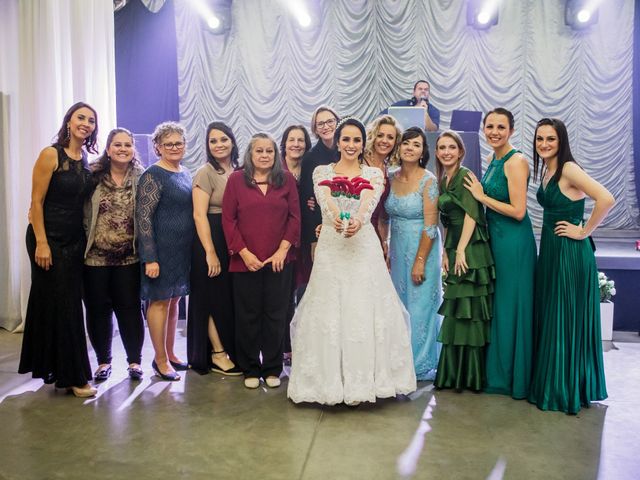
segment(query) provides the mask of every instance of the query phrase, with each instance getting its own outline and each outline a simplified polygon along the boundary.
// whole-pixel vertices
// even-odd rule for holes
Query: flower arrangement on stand
[[[318,183],[322,186],[326,186],[330,188],[331,194],[340,210],[340,218],[342,221],[343,236],[348,226],[350,220],[356,213],[359,207],[361,194],[363,190],[373,190],[373,187],[368,180],[358,176],[351,179],[345,176],[336,176],[329,180],[324,180]]]
[[[598,276],[600,299],[601,327],[602,340],[612,340],[614,304],[611,300],[612,297],[616,295],[615,281],[609,280],[604,272],[599,272]]]
[[[611,300],[612,296],[616,295],[615,283],[613,280],[609,280],[604,272],[599,272],[598,277],[600,293],[600,302],[606,302]]]

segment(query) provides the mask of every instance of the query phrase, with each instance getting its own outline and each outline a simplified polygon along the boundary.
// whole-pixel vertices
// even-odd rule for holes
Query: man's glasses
[[[321,129],[325,127],[325,126],[330,127],[330,128],[335,126],[337,122],[335,118],[333,118],[328,120],[319,122],[316,123],[316,127],[317,129]]]
[[[173,143],[165,143],[161,144],[162,147],[168,150],[180,150],[184,148],[186,143],[182,142],[175,142]]]

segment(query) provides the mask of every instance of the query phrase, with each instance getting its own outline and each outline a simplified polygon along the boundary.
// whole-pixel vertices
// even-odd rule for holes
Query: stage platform
[[[614,306],[614,330],[640,332],[640,252],[635,249],[636,241],[640,239],[640,231],[602,235],[595,237],[596,249],[596,260],[599,271],[603,271],[609,278],[615,281],[616,294],[613,298]]]

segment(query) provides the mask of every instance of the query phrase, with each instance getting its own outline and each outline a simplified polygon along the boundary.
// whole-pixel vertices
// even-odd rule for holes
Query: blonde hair
[[[367,140],[364,151],[364,158],[368,161],[372,158],[374,151],[374,143],[382,125],[390,125],[394,127],[396,134],[394,147],[388,156],[388,164],[395,165],[399,163],[399,146],[401,142],[402,131],[401,131],[395,118],[390,115],[382,115],[371,122],[367,127]]]
[[[316,138],[320,138],[316,130],[316,119],[318,114],[324,112],[328,112],[332,114],[335,118],[337,124],[340,119],[338,115],[331,107],[324,105],[317,107],[313,113],[311,119],[311,131]]]

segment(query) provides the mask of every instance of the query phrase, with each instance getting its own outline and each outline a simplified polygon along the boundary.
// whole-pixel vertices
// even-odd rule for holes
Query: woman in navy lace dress
[[[186,370],[189,366],[177,357],[174,351],[175,335],[178,317],[178,303],[181,297],[189,294],[190,256],[194,230],[192,211],[192,181],[189,172],[180,165],[185,153],[185,137],[183,127],[177,123],[168,122],[157,125],[152,138],[159,160],[145,171],[141,177],[137,188],[136,215],[140,260],[142,265],[141,298],[151,301],[146,314],[155,355],[152,366],[156,374],[164,380],[174,381],[181,379],[175,370]]]

